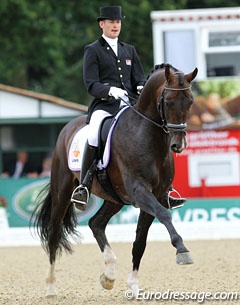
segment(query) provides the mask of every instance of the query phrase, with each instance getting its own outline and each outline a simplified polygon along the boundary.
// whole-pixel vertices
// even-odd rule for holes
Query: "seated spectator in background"
[[[39,177],[50,177],[51,173],[51,159],[52,158],[48,157],[44,159],[42,165],[42,170],[40,174],[39,173]]]
[[[29,157],[28,153],[24,151],[21,151],[17,153],[17,155],[16,160],[11,161],[7,164],[6,168],[3,173],[2,176],[7,178],[8,177],[14,178],[16,179],[22,177],[36,177],[38,173],[31,171],[30,165],[28,161],[28,157]]]

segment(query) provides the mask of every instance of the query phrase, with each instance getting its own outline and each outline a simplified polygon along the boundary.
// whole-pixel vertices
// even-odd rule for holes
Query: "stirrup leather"
[[[88,188],[84,185],[80,184],[82,185],[77,186],[74,190],[71,197],[71,202],[78,204],[85,205],[88,203],[90,195]],[[73,197],[78,194],[81,189],[84,189],[85,190],[87,194],[87,198],[86,201],[79,200]]]
[[[184,202],[181,203],[175,206],[171,206],[170,202],[169,198],[170,200],[170,196],[172,193],[176,193],[180,199],[182,199],[180,193],[176,190],[173,188],[167,193],[167,201],[169,209],[173,210],[174,209],[182,207],[184,204]],[[171,197],[174,199],[179,199],[177,198]]]

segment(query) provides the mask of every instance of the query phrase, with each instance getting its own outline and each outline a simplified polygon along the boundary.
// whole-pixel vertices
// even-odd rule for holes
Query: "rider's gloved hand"
[[[137,86],[137,93],[139,96],[143,88],[142,84],[141,86]]]
[[[128,95],[127,91],[120,88],[115,87],[111,87],[108,94],[109,96],[113,96],[116,100],[117,99],[124,97],[126,95]]]

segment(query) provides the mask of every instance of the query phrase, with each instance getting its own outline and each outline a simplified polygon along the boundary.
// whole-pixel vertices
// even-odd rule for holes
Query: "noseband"
[[[182,123],[178,124],[168,123],[166,119],[164,107],[164,96],[165,90],[178,91],[183,91],[191,89],[191,86],[183,88],[172,88],[164,86],[164,87],[158,101],[157,106],[158,111],[160,115],[162,121],[162,125],[161,125],[165,133],[169,133],[170,131],[181,132],[185,132],[187,125],[186,123]]]

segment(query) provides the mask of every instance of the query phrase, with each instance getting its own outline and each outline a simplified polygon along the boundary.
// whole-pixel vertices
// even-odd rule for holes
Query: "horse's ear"
[[[185,78],[189,83],[194,79],[195,79],[196,76],[198,72],[198,68],[195,68],[194,71],[186,75],[185,74]]]

